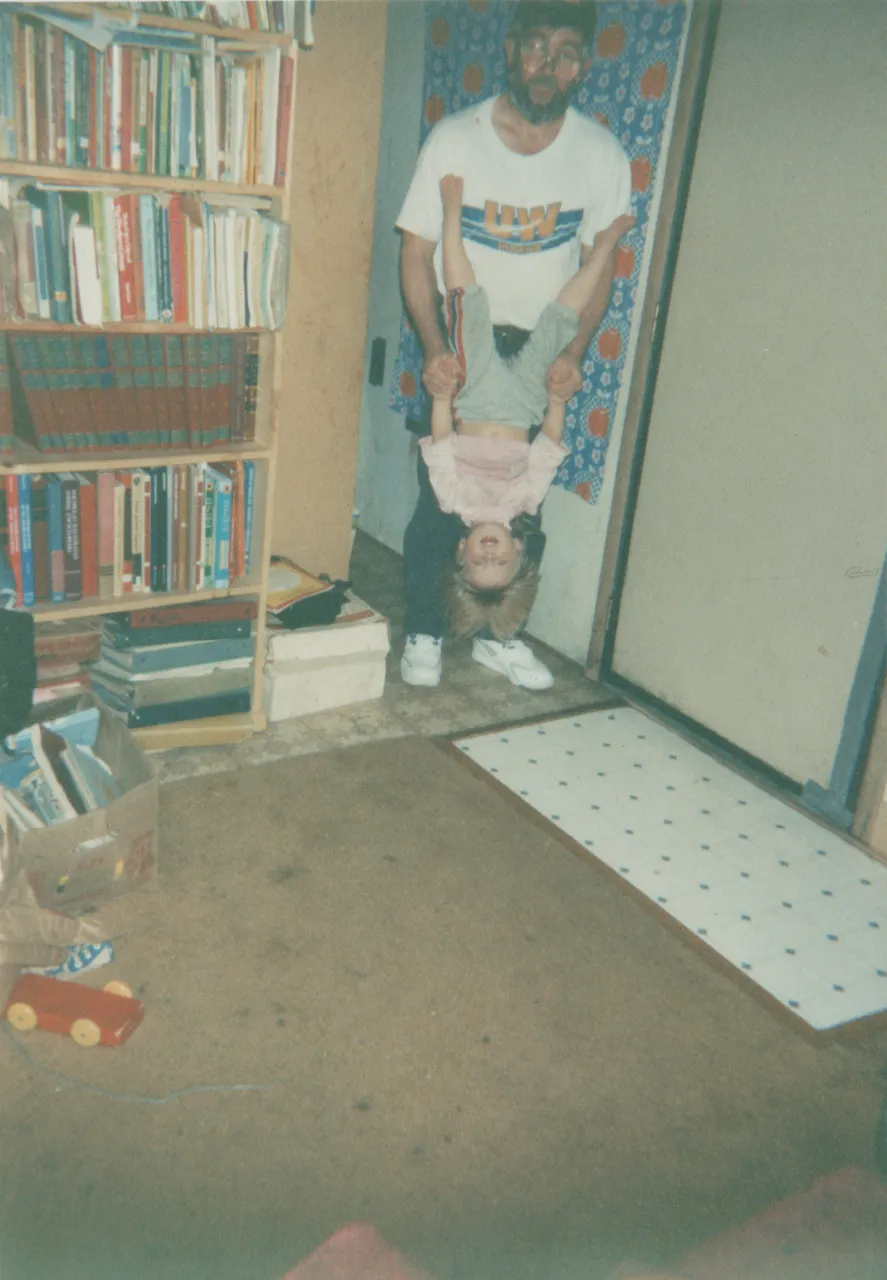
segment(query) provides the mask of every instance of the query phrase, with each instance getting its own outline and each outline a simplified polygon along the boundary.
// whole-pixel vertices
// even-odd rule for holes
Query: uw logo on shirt
[[[463,239],[495,250],[514,253],[532,253],[554,249],[569,243],[578,235],[583,215],[583,210],[563,211],[560,202],[526,208],[488,200],[482,209],[464,206],[462,216]]]

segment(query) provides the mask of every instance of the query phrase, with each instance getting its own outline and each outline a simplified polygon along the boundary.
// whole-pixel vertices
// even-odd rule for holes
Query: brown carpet
[[[133,981],[147,1006],[146,1020],[123,1049],[86,1051],[57,1036],[0,1037],[3,1077],[1,1279],[274,1280],[345,1221],[370,1220],[391,1244],[442,1280],[598,1279],[624,1259],[665,1263],[838,1166],[869,1163],[887,1050],[884,1034],[850,1047],[807,1044],[456,760],[424,740],[400,739],[170,785],[162,791],[162,891],[120,903],[117,975]],[[188,1093],[161,1103],[141,1102],[199,1086],[267,1086]]]

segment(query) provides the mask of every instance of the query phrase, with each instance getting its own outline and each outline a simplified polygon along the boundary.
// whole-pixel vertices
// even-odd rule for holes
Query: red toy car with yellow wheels
[[[17,1029],[27,1031],[38,1028],[70,1036],[83,1047],[92,1047],[98,1044],[118,1046],[126,1040],[144,1016],[144,1007],[123,982],[109,982],[104,989],[97,989],[77,983],[36,974],[25,974],[18,980],[5,1007],[4,1016]]]

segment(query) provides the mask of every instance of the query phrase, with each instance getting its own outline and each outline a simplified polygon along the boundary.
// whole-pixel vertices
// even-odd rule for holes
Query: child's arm
[[[547,410],[541,426],[541,434],[546,435],[553,443],[561,444],[565,420],[565,401],[554,397],[550,395]]]
[[[463,197],[463,178],[450,174],[443,177],[440,182],[440,190],[443,209],[442,258],[444,284],[447,291],[466,288],[476,283],[476,277],[464,247],[461,224]]]
[[[431,422],[431,431],[433,443],[439,443],[448,438],[453,432],[453,423],[452,402],[450,398],[434,397],[432,401]]]

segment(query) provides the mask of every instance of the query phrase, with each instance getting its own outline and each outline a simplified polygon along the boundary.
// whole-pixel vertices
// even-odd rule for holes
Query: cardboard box
[[[289,631],[268,629],[263,686],[263,709],[269,721],[277,721],[381,697],[384,689],[387,654],[390,646],[387,619],[350,594],[335,623]]]
[[[108,806],[42,829],[20,832],[10,827],[9,873],[25,873],[38,906],[77,916],[103,903],[138,889],[156,887],[159,819],[159,785],[156,771],[125,725],[89,696],[79,699],[77,707],[98,706],[99,726],[95,751],[111,767],[125,793]]]

